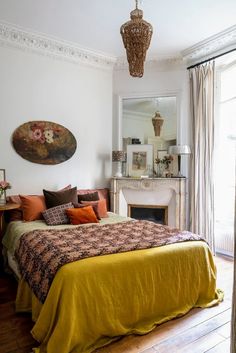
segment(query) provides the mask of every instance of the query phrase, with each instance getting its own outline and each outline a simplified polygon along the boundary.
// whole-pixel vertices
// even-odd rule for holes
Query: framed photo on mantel
[[[146,173],[147,173],[147,171],[153,170],[153,145],[145,144],[139,144],[135,145],[127,145],[127,162],[128,176],[133,177],[140,177]]]

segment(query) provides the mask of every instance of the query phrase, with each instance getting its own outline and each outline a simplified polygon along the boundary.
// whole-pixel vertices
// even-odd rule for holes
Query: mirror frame
[[[117,142],[118,146],[117,146],[119,150],[122,150],[123,145],[122,140],[122,126],[123,106],[123,100],[126,99],[139,99],[163,97],[176,97],[176,113],[177,117],[176,127],[177,125],[176,140],[177,144],[181,143],[181,131],[180,127],[181,123],[180,118],[180,112],[181,92],[178,90],[174,91],[170,91],[152,92],[140,93],[126,94],[122,94],[118,95],[118,137],[117,135],[118,140]]]

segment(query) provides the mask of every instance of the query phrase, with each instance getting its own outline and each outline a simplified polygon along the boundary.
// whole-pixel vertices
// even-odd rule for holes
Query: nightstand
[[[20,208],[21,205],[16,203],[7,203],[5,204],[0,204],[0,271],[4,270],[3,269],[3,265],[2,248],[2,238],[4,231],[3,233],[4,225],[4,212],[11,210],[17,209]]]

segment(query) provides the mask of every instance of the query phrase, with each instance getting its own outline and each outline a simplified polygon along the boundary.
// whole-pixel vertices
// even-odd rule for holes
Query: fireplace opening
[[[167,225],[168,223],[168,206],[145,205],[139,205],[129,204],[128,207],[128,216],[135,219],[142,220],[147,220],[152,221],[156,223]]]

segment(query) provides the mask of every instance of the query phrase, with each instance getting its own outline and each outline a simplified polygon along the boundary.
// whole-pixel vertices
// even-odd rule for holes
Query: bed
[[[36,234],[45,229],[49,230],[53,228],[66,234],[67,229],[78,228],[78,226],[68,225],[49,227],[42,221],[27,222],[17,221],[9,224],[3,240],[3,245],[8,257],[9,264],[19,278],[19,282],[15,308],[19,312],[31,311],[35,324],[32,330],[32,335],[39,343],[39,347],[34,349],[35,353],[91,353],[97,348],[104,346],[124,335],[133,334],[144,334],[150,332],[155,326],[173,318],[183,315],[195,307],[208,307],[218,304],[223,298],[222,292],[216,289],[216,270],[211,252],[206,242],[194,239],[161,246],[89,257],[63,265],[58,269],[43,303],[35,295],[26,280],[22,278],[16,262],[15,253],[24,235],[32,233]],[[107,224],[112,226],[118,224],[127,225],[131,220],[109,212],[109,217],[101,220],[95,227],[103,227]],[[88,225],[81,225],[84,233]]]

